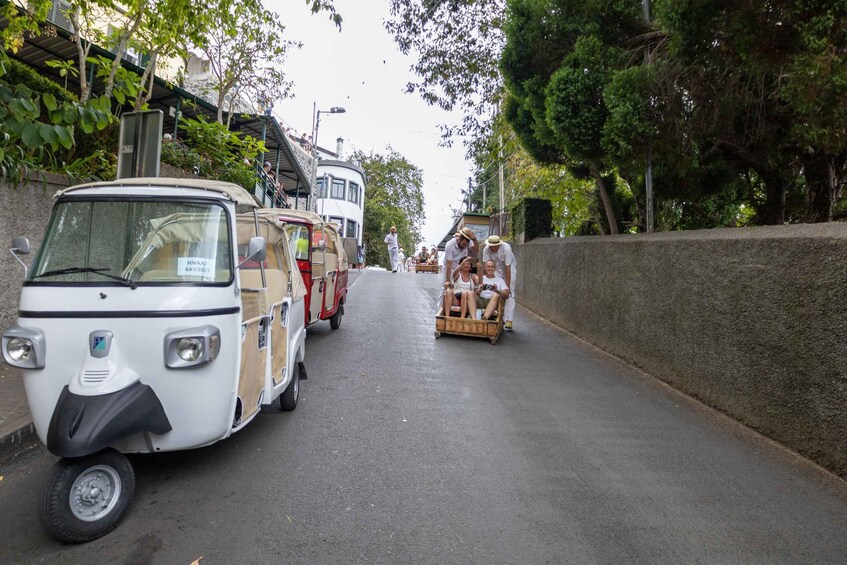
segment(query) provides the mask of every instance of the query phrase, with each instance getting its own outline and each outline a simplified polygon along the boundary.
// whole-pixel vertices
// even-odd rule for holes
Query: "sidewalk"
[[[23,372],[19,369],[7,365],[0,360],[0,464],[20,451],[38,441],[32,424],[32,420],[26,400],[23,383]]]

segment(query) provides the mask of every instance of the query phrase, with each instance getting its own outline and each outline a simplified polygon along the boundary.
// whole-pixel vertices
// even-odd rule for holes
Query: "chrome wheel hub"
[[[71,489],[69,500],[70,508],[75,517],[83,521],[90,522],[99,520],[109,514],[114,508],[121,494],[121,482],[117,472],[111,467],[104,465],[97,465],[86,469],[74,482]]]

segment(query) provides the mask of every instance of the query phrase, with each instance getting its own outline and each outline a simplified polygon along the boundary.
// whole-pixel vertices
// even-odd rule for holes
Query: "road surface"
[[[44,534],[37,515],[38,499],[54,458],[40,446],[0,468],[0,563],[62,563],[189,564],[201,557],[200,565],[279,563],[458,563],[847,563],[847,485],[804,460],[518,308],[514,333],[504,335],[496,346],[485,340],[444,336],[435,340],[433,314],[437,284],[435,275],[367,271],[353,283],[341,329],[333,332],[325,321],[309,329],[306,363],[310,380],[303,382],[299,406],[293,413],[263,413],[243,431],[222,442],[197,451],[132,457],[139,481],[135,501],[118,529],[100,540],[80,546],[62,545]]]

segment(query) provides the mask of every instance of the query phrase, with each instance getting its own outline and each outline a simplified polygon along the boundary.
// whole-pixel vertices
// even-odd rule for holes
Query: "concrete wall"
[[[12,238],[16,236],[24,236],[29,238],[32,250],[31,255],[21,257],[29,265],[38,250],[46,229],[53,202],[53,196],[56,191],[68,185],[66,177],[55,175],[46,175],[46,183],[42,184],[41,180],[24,183],[16,188],[0,182],[0,331],[4,330],[16,322],[21,286],[25,271],[9,252]]]
[[[514,248],[519,266],[517,299],[522,305],[603,349],[622,358],[847,478],[847,223],[715,230],[638,235],[536,240]]]

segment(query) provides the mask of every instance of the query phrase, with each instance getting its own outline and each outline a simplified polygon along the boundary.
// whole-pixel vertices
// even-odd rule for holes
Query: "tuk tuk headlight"
[[[15,337],[10,339],[6,345],[6,349],[10,358],[15,362],[25,362],[30,360],[34,355],[34,350],[32,342],[28,339],[19,337]]]
[[[180,338],[176,344],[176,351],[178,356],[183,360],[187,362],[195,362],[203,356],[204,350],[203,341],[199,338]]]
[[[2,353],[6,362],[13,366],[28,369],[42,369],[45,365],[46,349],[44,335],[40,330],[25,328],[16,325],[8,329],[2,336]]]
[[[198,327],[178,330],[170,332],[165,336],[164,349],[165,363],[167,367],[176,369],[193,367],[209,363],[217,357],[220,350],[220,329],[210,325]]]

